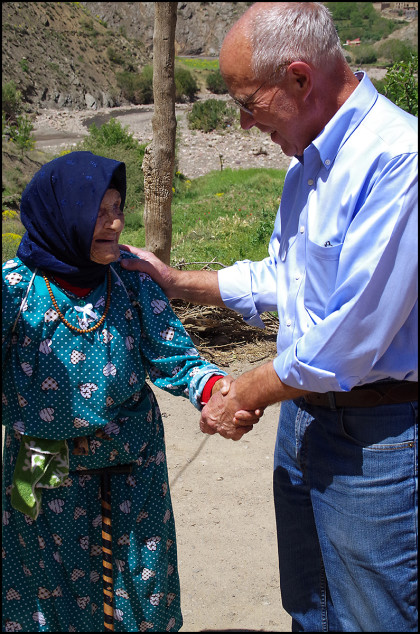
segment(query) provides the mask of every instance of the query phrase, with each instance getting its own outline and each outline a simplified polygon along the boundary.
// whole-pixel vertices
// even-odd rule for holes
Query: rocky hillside
[[[28,112],[35,112],[45,108],[61,108],[91,109],[123,105],[115,73],[128,70],[137,71],[152,60],[154,11],[154,2],[2,2],[2,84],[12,80],[22,93]],[[230,26],[246,9],[251,2],[192,2],[179,3],[176,36],[176,55],[202,54],[208,56],[217,55],[221,43]]]
[[[177,24],[175,37],[176,55],[192,55],[217,56],[223,39],[231,24],[237,20],[253,2],[178,2]],[[154,2],[80,2],[92,15],[106,22],[109,28],[122,32],[130,38],[140,38],[148,51],[152,52],[153,38]]]
[[[124,71],[138,72],[153,59],[154,2],[2,2],[2,84],[13,80],[23,96],[27,112],[38,112],[42,109],[93,109],[125,105],[117,82],[116,73]],[[230,27],[252,2],[178,2],[175,53],[180,56],[200,55],[209,57],[217,56],[224,37]],[[417,17],[406,26],[394,32],[391,36],[417,42]]]

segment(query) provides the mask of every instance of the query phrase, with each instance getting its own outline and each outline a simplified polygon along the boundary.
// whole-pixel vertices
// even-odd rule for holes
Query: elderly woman
[[[118,240],[124,225],[123,210],[126,192],[125,164],[86,152],[73,152],[44,165],[23,192],[20,215],[27,230],[16,257],[3,265],[3,423],[6,427],[3,487],[3,630],[8,631],[137,631],[178,631],[182,624],[174,521],[168,484],[163,427],[160,411],[146,377],[159,387],[175,395],[187,396],[198,410],[216,389],[228,389],[229,378],[222,379],[224,372],[200,357],[160,288],[147,275],[125,271],[118,262],[133,255],[119,249]],[[258,416],[244,413],[242,433],[250,429]],[[112,541],[102,543],[102,530],[111,522]],[[111,504],[101,484],[106,477],[111,481]],[[103,515],[108,503],[111,520]]]

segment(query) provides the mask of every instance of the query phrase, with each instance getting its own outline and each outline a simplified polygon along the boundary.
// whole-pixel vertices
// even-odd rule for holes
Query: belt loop
[[[337,409],[336,404],[335,396],[334,392],[330,391],[331,392],[327,392],[329,404],[331,410],[335,410]]]

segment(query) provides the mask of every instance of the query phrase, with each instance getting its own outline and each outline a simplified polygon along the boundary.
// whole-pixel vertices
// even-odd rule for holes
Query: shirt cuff
[[[249,269],[249,261],[238,262],[233,266],[218,271],[218,280],[220,293],[223,301],[228,308],[237,312],[243,316],[244,321],[250,325],[264,329],[265,325],[259,316],[258,311],[253,298],[251,286],[251,277]]]

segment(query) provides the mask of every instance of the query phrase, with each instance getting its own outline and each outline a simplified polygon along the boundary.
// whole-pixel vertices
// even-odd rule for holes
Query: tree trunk
[[[174,63],[175,55],[175,33],[177,14],[177,2],[155,2],[155,13],[153,47],[153,76],[154,114],[152,119],[153,141],[146,149],[143,161],[145,203],[144,214],[145,236],[145,248],[155,254],[166,264],[170,264],[170,257],[172,230],[171,208],[173,175],[174,171],[176,126],[175,103]]]

